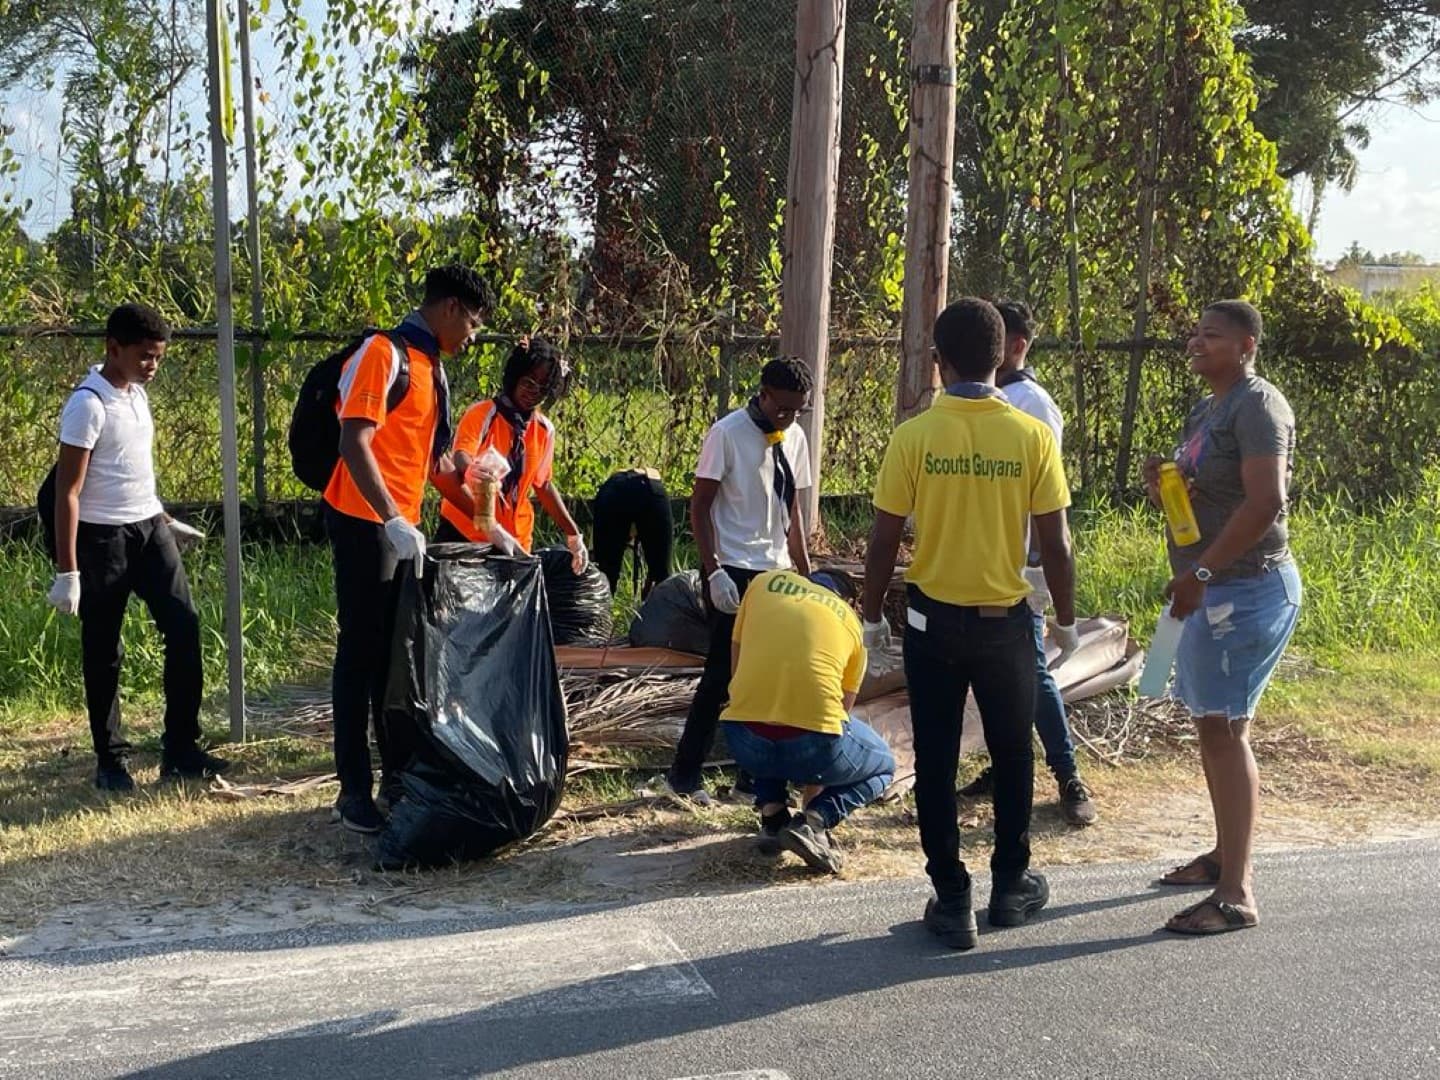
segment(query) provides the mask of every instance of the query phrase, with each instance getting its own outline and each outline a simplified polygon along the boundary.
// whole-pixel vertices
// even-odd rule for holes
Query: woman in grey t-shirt
[[[1188,481],[1201,540],[1184,548],[1169,544],[1173,577],[1166,590],[1173,616],[1184,620],[1173,692],[1197,721],[1202,759],[1217,826],[1216,848],[1165,875],[1161,883],[1182,886],[1214,884],[1212,895],[1176,914],[1165,927],[1177,933],[1208,934],[1251,927],[1259,921],[1252,881],[1251,853],[1260,787],[1247,733],[1260,698],[1294,630],[1301,600],[1301,582],[1288,547],[1287,503],[1295,440],[1293,414],[1281,391],[1255,374],[1254,363],[1263,325],[1259,311],[1244,301],[1227,300],[1208,305],[1187,348],[1192,370],[1206,381],[1212,392],[1189,415],[1176,461]],[[1158,504],[1158,457],[1145,465],[1145,480],[1152,500]]]

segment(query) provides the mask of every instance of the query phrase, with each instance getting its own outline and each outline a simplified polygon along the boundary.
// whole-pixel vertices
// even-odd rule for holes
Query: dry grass
[[[220,797],[202,785],[158,785],[155,717],[137,718],[141,791],[132,797],[104,797],[90,787],[91,766],[83,717],[61,715],[0,730],[0,934],[35,926],[76,905],[232,906],[290,890],[311,898],[323,913],[348,905],[372,913],[412,904],[590,901],[816,882],[793,858],[763,858],[751,844],[752,811],[736,804],[704,809],[634,798],[634,791],[663,760],[663,752],[636,748],[635,704],[613,688],[600,711],[627,749],[611,752],[584,745],[560,816],[538,836],[493,860],[422,875],[373,872],[368,843],[327,823],[334,788],[316,780],[270,797]],[[1255,736],[1266,796],[1261,847],[1308,845],[1435,827],[1440,793],[1440,663],[1414,658],[1359,662],[1345,673],[1289,670]],[[1076,727],[1102,756],[1084,755],[1102,818],[1091,830],[1073,831],[1061,821],[1047,779],[1038,777],[1033,841],[1039,865],[1181,855],[1209,841],[1209,816],[1188,725],[1163,711],[1131,709],[1116,699],[1077,710]],[[323,722],[302,708],[272,725],[277,734],[229,751],[237,760],[231,784],[254,788],[321,776],[330,768]],[[869,808],[837,830],[850,879],[916,875],[922,869],[910,799]],[[966,856],[982,866],[988,854],[989,809],[966,806],[962,823]]]

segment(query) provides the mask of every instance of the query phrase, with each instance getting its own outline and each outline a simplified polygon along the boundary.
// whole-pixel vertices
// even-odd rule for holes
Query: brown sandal
[[[1257,913],[1252,909],[1212,898],[1208,898],[1177,913],[1164,926],[1165,930],[1176,934],[1200,936],[1224,933],[1255,927],[1259,921]],[[1187,919],[1207,908],[1215,910],[1223,919],[1222,924],[1198,927],[1179,924],[1179,920]]]
[[[1174,887],[1195,887],[1219,883],[1222,865],[1208,854],[1201,854],[1187,863],[1176,867],[1157,879],[1157,884]],[[1196,867],[1203,869],[1206,876],[1199,879],[1180,879],[1176,877]]]

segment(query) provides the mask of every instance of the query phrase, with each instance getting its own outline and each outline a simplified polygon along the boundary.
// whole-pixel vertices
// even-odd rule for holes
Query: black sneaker
[[[991,768],[987,767],[969,783],[959,789],[959,796],[972,799],[989,797],[993,791],[993,773]]]
[[[385,820],[368,793],[357,795],[341,795],[332,809],[331,820],[346,829],[362,834],[371,835],[379,833],[385,825]]]
[[[1045,906],[1049,898],[1048,883],[1043,875],[1026,870],[1020,877],[1006,882],[994,882],[988,909],[988,918],[991,925],[998,927],[1013,927],[1023,925],[1034,914]]]
[[[759,852],[766,855],[777,855],[783,850],[779,834],[792,820],[792,816],[788,808],[769,816],[762,816],[756,846]]]
[[[1077,774],[1072,774],[1066,777],[1057,777],[1062,813],[1068,824],[1084,827],[1094,823],[1097,815],[1095,807],[1087,787]]]
[[[923,918],[924,926],[948,947],[959,950],[973,949],[978,944],[978,926],[967,892],[961,897],[942,899],[938,896],[932,896],[927,903]]]
[[[98,764],[94,782],[97,789],[103,791],[125,793],[134,791],[135,783],[123,760],[107,764]]]
[[[839,873],[843,860],[839,852],[834,848],[828,832],[817,818],[798,815],[777,834],[781,847],[796,854],[812,869],[833,874]]]
[[[226,771],[230,765],[229,761],[195,747],[172,756],[163,755],[160,769],[160,779],[208,779]]]

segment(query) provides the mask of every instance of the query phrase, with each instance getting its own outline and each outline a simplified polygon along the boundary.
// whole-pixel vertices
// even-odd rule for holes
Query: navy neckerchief
[[[535,410],[527,411],[521,410],[506,393],[502,392],[493,399],[496,412],[513,429],[508,455],[510,469],[501,484],[501,498],[512,504],[517,495],[525,464],[525,437]]]
[[[967,399],[979,399],[1002,396],[995,385],[975,381],[963,380],[946,386],[946,393],[955,396]]]
[[[747,416],[763,434],[771,448],[773,468],[772,489],[781,506],[781,519],[784,530],[788,535],[791,508],[796,492],[794,477],[788,459],[783,450],[784,434],[776,429],[760,407],[758,396],[751,398],[746,407]]]
[[[1002,389],[1022,380],[1038,383],[1034,375],[1026,367],[997,374],[996,385]]]
[[[450,408],[450,391],[440,352],[439,342],[420,313],[416,311],[407,316],[396,330],[407,344],[426,354],[430,358],[437,413],[436,424],[432,446],[432,468],[450,450],[453,442],[453,429]]]

